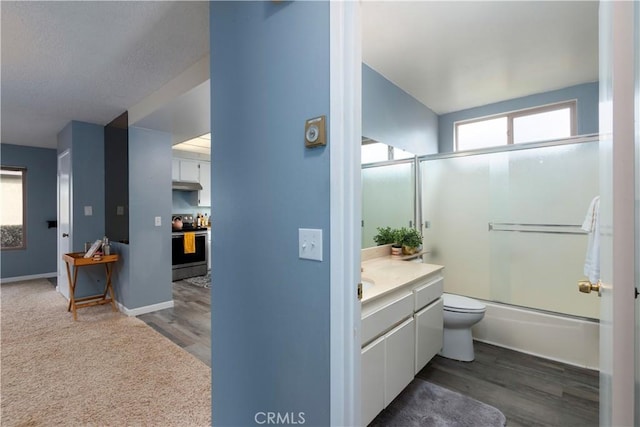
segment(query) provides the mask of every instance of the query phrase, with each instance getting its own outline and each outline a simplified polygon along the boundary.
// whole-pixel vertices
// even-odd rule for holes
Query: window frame
[[[0,241],[0,250],[4,251],[21,250],[26,250],[27,248],[27,176],[27,168],[19,166],[12,166],[0,165],[0,172],[7,171],[21,172],[22,190],[22,245],[14,247],[4,247]]]
[[[459,150],[459,134],[458,130],[459,126],[474,123],[506,117],[507,121],[507,141],[506,145],[514,145],[513,124],[515,118],[523,117],[562,109],[569,108],[570,112],[570,137],[576,136],[577,132],[577,99],[570,100],[517,110],[491,115],[462,120],[454,122],[454,152],[471,150]],[[482,149],[502,146],[502,144],[480,148]],[[537,141],[528,141],[531,142],[539,142]]]

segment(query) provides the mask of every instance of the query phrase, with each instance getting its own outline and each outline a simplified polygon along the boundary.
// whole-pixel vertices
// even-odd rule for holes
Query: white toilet
[[[440,353],[441,356],[460,361],[474,361],[474,352],[471,328],[483,318],[486,310],[486,306],[478,301],[467,297],[451,294],[443,293],[444,311],[444,328],[443,347]]]

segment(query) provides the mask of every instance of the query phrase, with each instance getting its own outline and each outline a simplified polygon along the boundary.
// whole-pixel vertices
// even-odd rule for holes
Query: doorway
[[[71,181],[70,177],[71,169],[71,150],[66,150],[58,156],[58,217],[57,221],[58,227],[57,247],[58,259],[58,265],[57,290],[69,299],[69,292],[68,287],[63,285],[68,281],[66,274],[66,264],[62,258],[62,254],[71,252],[71,238],[70,234],[71,226]]]

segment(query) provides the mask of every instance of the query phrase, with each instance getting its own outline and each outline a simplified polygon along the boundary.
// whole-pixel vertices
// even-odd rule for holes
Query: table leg
[[[111,280],[113,265],[110,263],[106,263],[105,266],[107,281],[107,286],[106,286],[104,295],[106,298],[107,291],[110,293],[112,309],[115,312],[119,311],[118,310],[115,303],[114,293]]]
[[[65,261],[67,273],[69,286],[69,298],[68,311],[72,310],[74,320],[77,320],[77,315],[75,301],[75,289],[77,281],[77,277],[78,269],[74,265],[73,272],[73,277],[72,279],[68,261],[67,263]]]

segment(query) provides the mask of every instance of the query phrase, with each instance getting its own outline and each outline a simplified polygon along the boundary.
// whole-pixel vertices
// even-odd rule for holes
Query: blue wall
[[[329,347],[330,336],[329,193],[330,186],[329,153],[331,145],[342,141],[329,141],[325,148],[305,149],[303,142],[304,120],[329,113],[329,2],[212,2],[210,7],[212,114],[212,191],[215,216],[213,223],[212,350],[212,406],[213,426],[255,426],[255,412],[304,413],[305,425],[326,426],[330,424],[330,378]],[[323,230],[324,262],[298,259],[298,228],[318,228]]]
[[[58,154],[71,149],[71,215],[70,222],[71,252],[83,252],[85,242],[92,242],[103,237],[105,224],[104,208],[104,126],[76,121],[71,121],[58,135]],[[91,295],[101,292],[104,288],[105,280],[104,268],[100,266],[84,267],[78,274],[75,296],[79,297]],[[92,216],[84,216],[84,206],[92,206]],[[60,289],[64,295],[68,297],[68,289],[61,284]]]
[[[56,150],[40,148],[20,146],[2,143],[0,147],[0,159],[3,166],[27,167],[26,196],[26,215],[26,249],[2,251],[0,274],[3,279],[8,278],[41,274],[50,274],[54,277],[57,270],[57,228],[48,228],[46,220],[56,220],[57,214],[57,155]],[[10,208],[3,205],[2,209]]]
[[[528,96],[445,114],[439,116],[439,139],[438,144],[439,152],[452,152],[454,145],[453,136],[454,122],[539,106],[547,104],[577,99],[577,131],[578,135],[598,133],[599,90],[598,82],[593,82]]]
[[[389,145],[404,149],[414,154],[421,155],[438,153],[438,117],[434,112],[365,64],[362,64],[362,132],[364,136]]]
[[[128,278],[124,277],[119,287],[119,300],[126,308],[131,309],[172,301],[171,268],[171,227],[170,220],[172,204],[171,197],[171,134],[133,127],[129,127],[129,227],[130,243],[125,264],[131,266],[128,270]],[[155,227],[155,216],[161,216],[162,226]]]

